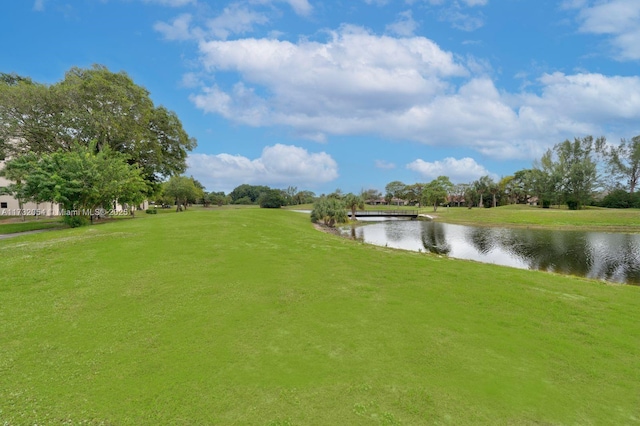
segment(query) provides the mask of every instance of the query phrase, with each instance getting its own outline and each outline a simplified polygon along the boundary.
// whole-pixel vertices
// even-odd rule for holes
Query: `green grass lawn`
[[[24,222],[20,221],[19,222],[11,221],[0,221],[0,235],[5,234],[10,234],[44,229],[61,228],[65,226],[61,221],[60,218],[46,218],[37,220],[33,219]]]
[[[639,424],[640,416],[640,288],[456,260],[371,246],[314,230],[305,214],[281,210],[210,208],[171,214],[151,215],[99,225],[20,237],[0,242],[0,424],[114,424],[381,425],[404,424]]]
[[[422,208],[421,213],[437,216],[437,220],[451,223],[489,225],[514,226],[522,226],[567,229],[590,229],[632,232],[640,232],[640,209],[609,209],[592,207],[581,210],[569,210],[565,208],[559,208],[543,209],[538,207],[523,205],[509,205],[495,208],[477,208],[469,209],[465,207],[439,207],[435,213],[432,208]]]

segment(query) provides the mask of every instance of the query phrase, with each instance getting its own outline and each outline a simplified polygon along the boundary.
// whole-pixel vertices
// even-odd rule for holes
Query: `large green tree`
[[[603,151],[606,141],[604,137],[595,139],[591,136],[580,138],[574,138],[574,141],[565,140],[546,152],[541,159],[542,170],[546,175],[549,187],[555,187],[556,191],[562,196],[562,200],[567,204],[570,209],[580,209],[591,201],[598,182],[598,174],[596,156]]]
[[[34,172],[34,165],[37,161],[37,157],[32,152],[18,157],[6,163],[4,168],[0,172],[0,176],[4,177],[12,183],[4,187],[0,188],[0,194],[7,194],[13,196],[18,202],[21,217],[25,221],[24,208],[24,203],[31,200],[39,202],[37,195],[30,193],[26,182],[29,175]]]
[[[450,191],[452,190],[454,186],[447,176],[440,176],[425,185],[422,194],[422,201],[424,205],[433,205],[433,212],[437,211],[438,205],[446,202]]]
[[[286,204],[286,192],[278,189],[271,189],[262,193],[258,199],[258,203],[261,208],[279,208]]]
[[[640,135],[633,137],[630,141],[623,139],[618,147],[611,147],[608,156],[611,174],[617,178],[625,181],[626,186],[630,194],[633,194],[640,180]]]
[[[393,198],[400,199],[405,199],[407,185],[400,181],[393,181],[388,183],[385,187],[385,199],[387,199],[389,204]]]
[[[486,175],[473,182],[473,186],[476,194],[479,196],[478,207],[484,207],[484,195],[491,192],[495,183],[490,176]]]
[[[229,194],[230,199],[233,204],[257,204],[260,197],[262,193],[265,193],[272,189],[267,186],[261,185],[257,185],[241,184],[232,190]]]
[[[138,164],[148,184],[156,184],[166,177],[185,172],[187,152],[195,148],[196,140],[188,136],[176,114],[161,106],[156,107],[146,89],[138,85],[124,72],[114,73],[103,66],[96,65],[87,69],[75,67],[69,70],[61,82],[51,85],[37,84],[28,79],[15,77],[0,79],[0,135],[0,149],[13,156],[30,151],[40,154],[54,152],[60,149],[71,150],[78,144],[94,147],[97,153],[106,148],[125,154],[130,164]]]
[[[77,145],[68,151],[59,150],[55,152],[38,155],[31,153],[13,158],[6,163],[7,177],[20,184],[20,197],[38,202],[50,201],[63,205],[64,219],[72,222],[75,216],[94,216],[100,208],[110,209],[114,201],[123,204],[137,204],[143,200],[147,187],[138,166],[128,164],[124,154],[114,151],[107,147],[96,154],[93,145],[87,146]]]
[[[202,191],[198,186],[192,177],[180,176],[172,176],[168,181],[163,184],[162,192],[164,196],[168,197],[171,199],[175,200],[176,207],[176,211],[182,211],[183,207],[186,211],[189,201],[201,198],[204,196]]]

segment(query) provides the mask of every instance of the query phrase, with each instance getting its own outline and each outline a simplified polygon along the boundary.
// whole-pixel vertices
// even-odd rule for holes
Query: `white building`
[[[25,215],[33,216],[37,215],[50,216],[55,216],[60,214],[60,205],[53,203],[36,203],[28,202],[23,204],[22,208]],[[21,216],[19,201],[11,195],[0,195],[0,219],[4,216]],[[0,177],[0,187],[4,187],[10,185],[12,182],[3,177]],[[0,170],[4,169],[5,160],[0,160]]]

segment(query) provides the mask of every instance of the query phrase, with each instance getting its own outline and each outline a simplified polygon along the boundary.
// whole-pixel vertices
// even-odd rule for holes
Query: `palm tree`
[[[357,208],[364,209],[364,201],[363,197],[356,195],[352,193],[348,193],[343,199],[345,203],[346,208],[351,210],[351,220],[357,220],[356,215]]]

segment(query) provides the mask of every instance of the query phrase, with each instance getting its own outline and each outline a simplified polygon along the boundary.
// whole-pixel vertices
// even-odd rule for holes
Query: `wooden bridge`
[[[387,217],[410,218],[418,218],[418,210],[364,210],[362,211],[356,211],[355,214],[356,218],[359,217]],[[352,212],[348,210],[348,216],[351,217]]]

